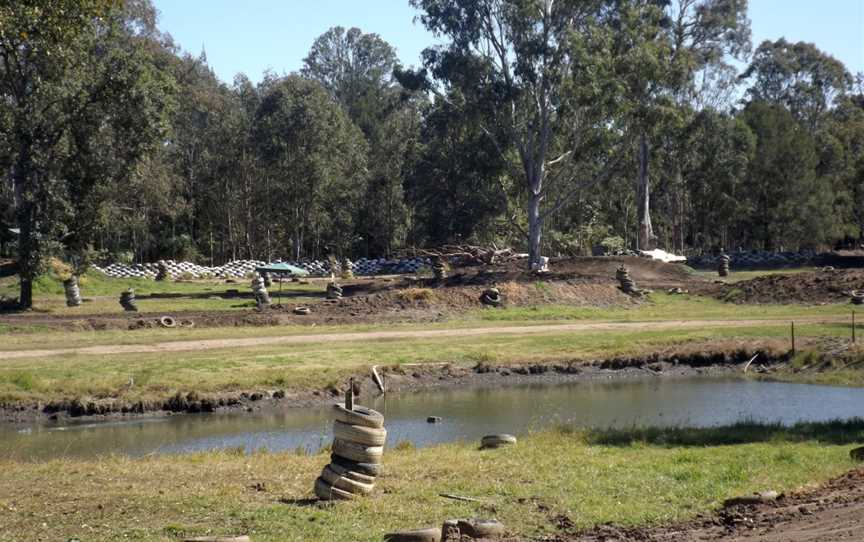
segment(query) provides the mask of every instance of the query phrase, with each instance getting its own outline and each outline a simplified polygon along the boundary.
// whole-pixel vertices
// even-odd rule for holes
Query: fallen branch
[[[482,500],[471,497],[468,497],[451,494],[442,493],[438,496],[445,498],[451,499],[459,501],[470,502],[483,502]]]
[[[377,371],[377,365],[371,367],[371,371],[373,376],[373,378],[381,393],[385,393],[385,389],[383,381],[379,375]]]
[[[744,373],[746,373],[749,367],[756,358],[758,357],[759,353],[757,352],[746,364],[743,370]]]

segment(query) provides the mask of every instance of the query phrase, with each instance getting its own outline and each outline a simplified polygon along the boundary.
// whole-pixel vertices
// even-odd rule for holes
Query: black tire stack
[[[66,299],[66,303],[68,307],[73,307],[80,306],[82,302],[80,295],[80,292],[77,277],[73,276],[69,279],[63,281],[64,290]]]
[[[718,264],[718,275],[721,277],[727,277],[730,272],[730,263],[731,259],[729,255],[724,253],[719,257]]]
[[[334,281],[327,284],[326,294],[326,298],[330,300],[336,300],[341,299],[343,295],[343,291],[341,287]]]
[[[374,410],[356,405],[352,411],[341,404],[335,404],[334,409],[334,438],[330,463],[323,469],[321,474],[315,481],[314,490],[317,497],[323,500],[348,500],[370,494],[374,488],[375,479],[381,473],[381,461],[386,440],[386,432],[383,415]]]
[[[438,256],[433,258],[432,269],[436,281],[444,281],[447,277],[447,266],[443,256]]]
[[[616,270],[616,278],[619,282],[620,288],[625,294],[632,295],[638,295],[642,292],[636,287],[635,282],[629,275],[629,271],[626,266],[622,265]]]
[[[121,293],[119,302],[125,311],[132,312],[137,312],[138,310],[134,293],[134,289],[130,288],[129,289]]]
[[[155,278],[156,281],[165,281],[168,277],[168,268],[167,264],[164,260],[160,260],[157,264],[157,272]]]

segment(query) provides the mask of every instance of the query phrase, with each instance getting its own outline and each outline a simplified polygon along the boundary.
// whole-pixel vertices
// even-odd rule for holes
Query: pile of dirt
[[[852,290],[864,288],[864,270],[850,269],[807,272],[786,275],[782,274],[768,275],[748,280],[721,286],[715,296],[722,300],[737,303],[765,303],[782,304],[805,303],[830,303],[848,301]]]
[[[864,469],[857,469],[832,480],[815,490],[802,490],[781,496],[775,501],[751,505],[739,505],[725,508],[713,515],[682,524],[652,528],[618,528],[606,525],[576,535],[552,539],[562,542],[665,542],[689,540],[792,542],[830,542],[842,540],[860,540],[864,524]]]
[[[625,264],[639,287],[660,289],[675,286],[697,286],[701,279],[694,278],[683,266],[637,257],[590,257],[552,260],[549,273],[539,275],[526,271],[524,262],[512,262],[496,265],[454,268],[445,281],[413,276],[363,278],[343,282],[343,298],[336,300],[325,300],[324,280],[319,294],[305,292],[301,295],[314,300],[302,302],[311,310],[305,315],[293,314],[297,304],[289,298],[275,298],[271,309],[259,313],[251,308],[251,292],[231,293],[230,298],[250,299],[250,310],[220,311],[184,311],[168,313],[149,313],[94,315],[57,315],[34,313],[1,315],[0,322],[12,325],[36,325],[73,330],[134,329],[158,327],[160,318],[166,315],[198,327],[250,326],[294,324],[340,324],[438,321],[450,315],[481,308],[480,296],[489,286],[498,288],[504,299],[503,306],[537,306],[553,304],[583,307],[625,307],[637,305],[644,301],[624,294],[618,287],[614,271]],[[203,294],[189,294],[188,297],[212,297],[214,292]],[[151,294],[152,298],[165,295]]]

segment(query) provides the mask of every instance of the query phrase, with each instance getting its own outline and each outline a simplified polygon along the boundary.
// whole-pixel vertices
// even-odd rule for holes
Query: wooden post
[[[353,411],[354,405],[354,380],[352,376],[349,381],[349,385],[345,397],[345,409]]]
[[[795,331],[794,322],[795,321],[791,322],[791,352],[793,355],[796,353],[795,340]]]
[[[855,343],[856,341],[855,317],[855,313],[853,309],[852,314],[852,342]]]

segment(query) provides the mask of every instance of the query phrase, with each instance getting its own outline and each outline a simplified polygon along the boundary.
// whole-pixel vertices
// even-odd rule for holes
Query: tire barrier
[[[160,260],[157,264],[157,272],[154,278],[157,281],[163,281],[167,279],[169,275],[168,265],[164,260]]]
[[[309,307],[303,306],[299,306],[294,308],[292,312],[297,315],[308,315],[311,313],[311,309]]]
[[[226,279],[240,279],[249,277],[258,267],[265,266],[268,262],[257,260],[235,260],[220,266],[205,266],[190,262],[163,260],[165,266],[166,280],[187,277],[195,279],[205,278]],[[415,274],[418,270],[431,265],[430,258],[422,256],[395,259],[379,258],[361,258],[351,263],[354,276],[366,276],[386,274]],[[153,279],[160,274],[159,262],[129,264],[115,263],[105,266],[93,265],[94,269],[112,278],[146,278]],[[339,277],[342,268],[337,264],[333,268],[328,261],[316,260],[306,261],[285,261],[302,269],[314,277],[325,277],[334,273]]]
[[[864,290],[852,290],[850,293],[850,300],[852,304],[860,305],[864,303]]]
[[[483,291],[480,297],[480,301],[485,305],[496,307],[501,305],[503,302],[503,298],[497,288],[490,288]]]
[[[635,285],[635,281],[630,277],[629,272],[626,266],[622,265],[616,270],[616,278],[619,282],[620,288],[625,294],[638,296],[642,295],[642,291]]]
[[[507,434],[498,434],[494,435],[488,435],[481,438],[481,449],[492,449],[504,446],[516,444],[517,440],[515,436]]]
[[[252,279],[251,285],[258,310],[268,307],[271,303],[271,301],[265,285],[265,280],[261,275],[257,274]]]
[[[73,307],[80,306],[82,302],[77,277],[73,276],[69,279],[63,281],[64,291],[66,299],[66,303],[68,307]]]
[[[730,272],[730,265],[731,259],[728,254],[722,253],[718,260],[718,275],[721,277],[727,277]]]
[[[353,270],[354,266],[353,262],[349,259],[345,258],[342,263],[341,268],[341,279],[346,280],[354,279],[355,277]]]
[[[314,486],[315,495],[322,500],[348,500],[368,495],[374,490],[374,484],[381,471],[381,464],[387,432],[384,426],[384,418],[379,412],[360,406],[349,408],[342,404],[335,404],[333,410],[334,423],[333,428],[334,436],[330,463],[324,467]]]
[[[326,298],[332,300],[336,300],[341,299],[343,295],[343,291],[341,287],[334,281],[327,284],[326,293]]]
[[[134,293],[134,289],[130,288],[129,289],[121,293],[119,302],[125,311],[130,312],[137,312],[138,310]]]

